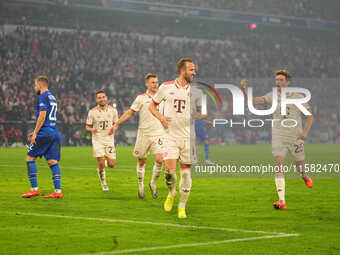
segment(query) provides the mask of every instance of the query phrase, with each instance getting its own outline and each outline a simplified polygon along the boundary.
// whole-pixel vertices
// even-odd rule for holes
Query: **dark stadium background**
[[[198,79],[209,83],[224,82],[239,85],[240,78],[248,78],[256,95],[263,95],[274,85],[273,74],[276,69],[286,68],[293,74],[293,85],[308,88],[312,94],[312,107],[316,120],[307,142],[318,143],[340,143],[340,105],[337,95],[339,91],[340,42],[340,3],[335,0],[324,2],[320,0],[258,1],[253,0],[207,1],[201,0],[131,1],[97,0],[33,1],[5,1],[0,2],[0,146],[23,146],[26,142],[26,135],[34,126],[34,107],[33,78],[40,73],[50,77],[52,91],[59,100],[59,128],[63,136],[64,145],[90,145],[90,136],[83,130],[87,112],[94,104],[94,92],[100,89],[106,89],[111,103],[116,103],[120,114],[127,110],[136,95],[144,91],[143,77],[146,72],[156,72],[162,81],[173,79],[175,75],[175,63],[182,56],[192,57],[198,65]],[[223,128],[217,131],[210,127],[208,131],[211,143],[270,143],[270,127],[263,129],[253,130],[234,128]],[[116,136],[116,144],[133,144],[137,125],[136,117],[128,121]],[[221,108],[210,105],[210,119],[220,116],[231,117],[230,100]],[[250,29],[249,24],[257,24],[255,31]],[[225,100],[231,97],[221,92]]]

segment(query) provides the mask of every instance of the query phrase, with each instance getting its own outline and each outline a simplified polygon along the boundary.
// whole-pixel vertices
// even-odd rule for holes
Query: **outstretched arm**
[[[245,79],[241,80],[241,87],[246,100],[248,100],[247,83],[249,82]],[[254,97],[253,100],[253,104],[267,104],[267,103],[264,98],[265,97]]]
[[[118,128],[120,124],[124,123],[126,121],[133,115],[134,111],[131,109],[130,109],[125,112],[124,113],[117,121],[113,126],[110,132],[110,134],[112,134],[117,131]]]
[[[118,130],[119,125],[123,123],[131,117],[134,113],[135,112],[131,109],[128,110],[119,118],[117,122],[116,121],[112,128],[112,133],[116,132],[117,128]]]

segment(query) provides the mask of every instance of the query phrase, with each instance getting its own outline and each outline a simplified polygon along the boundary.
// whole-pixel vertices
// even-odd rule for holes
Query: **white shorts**
[[[304,142],[302,139],[294,137],[290,138],[291,137],[279,137],[281,136],[276,137],[274,136],[272,140],[272,153],[274,157],[276,156],[280,156],[284,158],[285,158],[288,151],[289,151],[295,161],[301,161],[305,159],[304,146]]]
[[[93,153],[93,157],[102,157],[106,156],[107,158],[116,159],[116,153],[115,149],[114,142],[106,142],[96,141],[92,141]]]
[[[134,156],[140,158],[146,158],[148,154],[151,150],[154,155],[157,154],[163,154],[164,152],[164,138],[163,136],[159,136],[143,135],[143,133],[142,132],[138,132],[136,140],[136,142],[133,153]]]
[[[165,139],[165,146],[164,159],[176,159],[180,160],[181,163],[186,164],[193,164],[197,163],[197,155],[195,143],[195,140],[192,140],[184,138],[178,138],[176,139],[172,137],[167,136]]]

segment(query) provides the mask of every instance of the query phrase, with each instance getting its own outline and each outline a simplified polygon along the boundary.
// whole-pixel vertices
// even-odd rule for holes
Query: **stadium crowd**
[[[263,0],[259,1],[255,0],[215,0],[211,1],[199,0],[168,0],[164,1],[156,0],[140,0],[145,2],[162,3],[191,6],[205,8],[222,9],[236,11],[246,12],[258,14],[264,14],[296,17],[303,18],[310,18],[324,20],[340,20],[339,14],[335,11],[339,7],[336,0],[328,1],[327,5],[321,0],[288,0],[284,1],[274,0]]]
[[[95,103],[95,91],[105,89],[112,103],[116,103],[120,114],[128,108],[138,94],[145,90],[143,77],[146,72],[156,72],[162,81],[175,78],[175,62],[182,56],[190,56],[196,61],[198,68],[198,78],[214,81],[215,77],[221,80],[239,82],[239,78],[271,77],[275,69],[286,68],[292,72],[295,77],[322,78],[339,78],[338,66],[340,66],[340,48],[338,44],[329,43],[325,40],[306,41],[301,38],[291,38],[285,41],[285,36],[272,38],[264,34],[234,35],[219,41],[168,39],[150,36],[142,36],[135,34],[93,34],[79,31],[63,32],[48,30],[29,30],[19,26],[16,31],[2,36],[0,43],[0,124],[1,144],[8,144],[25,141],[26,129],[23,130],[21,121],[33,122],[35,118],[35,97],[33,89],[34,78],[39,74],[47,75],[51,83],[51,89],[59,102],[58,118],[61,123],[60,127],[65,139],[66,144],[76,144],[88,143],[90,137],[85,133],[83,125],[88,111]],[[228,137],[236,142],[254,142],[253,137],[262,136],[267,138],[267,134],[234,132],[229,129],[224,140],[228,141]],[[333,130],[335,140],[340,137],[339,121],[326,126]],[[330,107],[318,110],[326,116],[331,116]],[[8,127],[2,123],[19,121],[16,127],[12,125]],[[118,142],[126,142],[125,134],[119,134]],[[137,119],[133,118],[127,123],[136,124]],[[340,116],[335,116],[335,121]]]

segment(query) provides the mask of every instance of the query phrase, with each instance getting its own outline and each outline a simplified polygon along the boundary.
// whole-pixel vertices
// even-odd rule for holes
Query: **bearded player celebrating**
[[[196,155],[195,144],[194,118],[198,119],[203,117],[196,110],[200,105],[202,95],[198,89],[192,88],[191,83],[196,73],[194,62],[188,58],[182,58],[177,64],[177,70],[179,75],[176,80],[165,82],[161,85],[153,100],[149,108],[152,113],[161,123],[166,130],[166,134],[164,140],[165,150],[164,157],[166,170],[165,175],[166,185],[168,186],[169,192],[164,205],[164,211],[169,212],[172,210],[175,197],[176,197],[176,183],[177,179],[176,170],[177,161],[180,160],[180,175],[181,179],[179,184],[180,196],[178,207],[178,218],[186,218],[185,206],[189,196],[192,184],[191,173],[191,164],[195,163],[197,159]],[[164,115],[159,112],[156,106],[164,101]]]
[[[152,97],[156,94],[159,84],[157,75],[149,73],[145,77],[145,85],[148,89],[144,94],[138,95],[132,104],[129,110],[124,113],[118,121],[114,124],[113,128],[114,132],[118,129],[119,125],[129,119],[135,112],[139,112],[139,123],[137,137],[133,155],[138,158],[137,166],[138,188],[138,196],[140,199],[144,199],[144,180],[146,159],[149,151],[151,150],[154,155],[155,163],[153,167],[153,172],[151,181],[149,185],[153,198],[157,198],[158,196],[156,182],[160,175],[162,170],[163,156],[164,151],[163,146],[164,129],[160,122],[155,118],[149,110],[149,106],[152,101]]]
[[[305,183],[307,187],[312,188],[313,184],[312,179],[308,177],[305,171],[305,163],[304,142],[312,125],[314,118],[312,114],[308,115],[304,129],[302,126],[301,112],[295,105],[287,106],[286,115],[281,115],[281,89],[290,86],[291,76],[286,70],[278,70],[275,75],[275,82],[278,89],[278,98],[279,100],[278,105],[273,115],[274,119],[277,119],[281,121],[275,121],[272,128],[272,152],[274,159],[276,168],[275,175],[275,182],[279,200],[273,204],[274,208],[283,210],[287,209],[285,198],[285,181],[282,169],[287,152],[288,150],[295,161],[296,167]],[[272,92],[270,92],[261,97],[257,97],[253,98],[253,104],[272,104],[273,98]],[[285,119],[293,121],[298,124],[294,127],[285,127],[280,122]],[[241,87],[246,98],[248,97],[247,90],[247,80],[241,80]],[[303,97],[300,93],[287,93],[287,98],[294,99]],[[310,106],[306,103],[302,105],[311,113]]]
[[[108,191],[109,189],[107,185],[106,178],[105,166],[112,168],[114,167],[116,159],[116,154],[114,144],[113,126],[113,122],[116,122],[118,119],[118,114],[117,109],[107,103],[108,100],[105,91],[98,91],[96,94],[96,98],[97,106],[89,111],[86,123],[86,130],[92,133],[93,156],[97,158],[98,166],[97,170],[101,185],[103,191]]]

